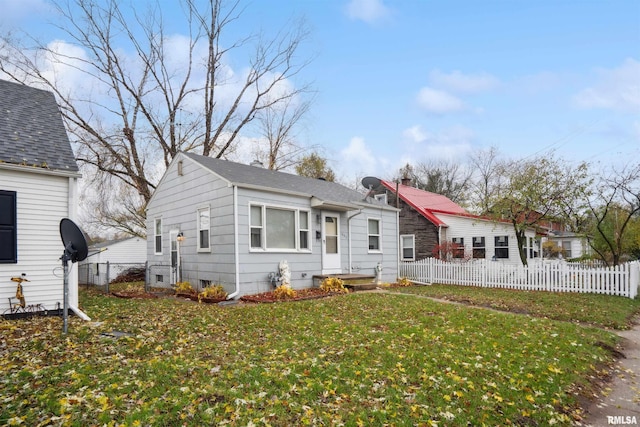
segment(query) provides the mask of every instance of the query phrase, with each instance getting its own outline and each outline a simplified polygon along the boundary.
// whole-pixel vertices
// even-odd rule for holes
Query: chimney
[[[409,186],[411,183],[411,178],[404,176],[401,180],[401,184],[405,186]]]
[[[255,167],[264,168],[264,164],[259,160],[256,159],[250,163],[250,165]]]

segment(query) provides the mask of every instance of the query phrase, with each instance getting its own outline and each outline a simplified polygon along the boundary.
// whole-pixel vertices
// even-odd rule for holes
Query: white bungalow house
[[[10,280],[23,274],[30,281],[23,283],[23,292],[26,305],[49,311],[55,310],[63,305],[63,285],[61,257],[64,252],[59,226],[62,218],[75,219],[78,202],[78,179],[80,175],[54,94],[46,91],[11,82],[0,80],[0,314],[9,314],[10,298],[16,296],[17,283]],[[74,264],[69,263],[69,307],[79,315],[87,317],[78,310],[77,269]]]
[[[455,257],[471,259],[485,259],[508,264],[521,264],[514,228],[510,223],[496,221],[470,214],[464,209],[446,197],[410,186],[408,180],[398,184],[382,180],[376,196],[399,208],[400,261],[413,261],[435,256],[434,252],[447,241],[461,249],[454,252]],[[539,242],[533,229],[532,229],[526,232],[527,241],[526,250],[528,259],[540,257]]]
[[[147,240],[139,237],[130,237],[128,238],[107,241],[94,244],[89,247],[89,256],[85,260],[78,263],[79,284],[105,285],[119,274],[130,268],[144,268],[147,257]]]
[[[222,284],[231,298],[273,290],[281,261],[286,261],[291,273],[291,286],[298,289],[313,287],[318,276],[333,274],[359,274],[374,277],[378,265],[382,268],[380,280],[387,282],[395,281],[398,273],[398,210],[339,184],[266,169],[258,165],[248,165],[186,153],[178,153],[163,176],[147,206],[148,261],[150,266],[150,286],[169,286],[177,281],[188,281],[197,289],[212,284]]]

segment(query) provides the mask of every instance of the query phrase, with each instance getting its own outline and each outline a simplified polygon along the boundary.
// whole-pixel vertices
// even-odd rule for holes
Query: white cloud
[[[408,151],[403,157],[403,164],[419,162],[428,159],[450,159],[461,158],[472,150],[472,142],[475,136],[474,132],[470,129],[463,126],[454,126],[432,133],[423,130],[419,124],[407,129],[403,132],[403,136],[408,143],[406,148]]]
[[[457,93],[475,93],[487,91],[493,89],[499,85],[499,80],[495,77],[488,73],[472,74],[464,74],[457,70],[450,73],[444,73],[439,70],[430,71],[429,80],[432,86]]]
[[[573,99],[574,103],[577,107],[589,109],[594,108],[610,109],[619,111],[640,112],[640,62],[628,57],[619,67],[611,69],[601,69],[597,70],[598,78],[594,85],[586,88],[575,95]]]
[[[429,87],[422,87],[417,96],[417,101],[419,106],[426,111],[432,113],[440,114],[463,111],[467,108],[463,101],[447,92]]]
[[[369,24],[373,24],[388,18],[391,14],[391,9],[384,5],[383,0],[351,0],[346,6],[345,10],[348,17],[354,20],[361,20]]]
[[[339,154],[340,156],[339,168],[342,173],[351,176],[358,173],[371,174],[375,171],[378,162],[362,137],[353,137],[345,148],[341,150]]]

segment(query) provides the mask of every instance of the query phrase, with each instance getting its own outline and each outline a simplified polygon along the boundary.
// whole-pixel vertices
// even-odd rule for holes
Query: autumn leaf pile
[[[61,334],[61,318],[36,318],[0,322],[0,425],[194,425],[248,426],[253,425],[423,425],[427,426],[570,425],[581,415],[576,402],[579,395],[589,391],[588,379],[601,374],[610,357],[602,343],[614,344],[614,334],[567,323],[438,303],[428,299],[383,293],[349,294],[318,300],[281,304],[243,305],[232,307],[186,303],[176,299],[123,299],[84,293],[81,299],[83,309],[94,319],[90,323],[72,317],[67,335]]]

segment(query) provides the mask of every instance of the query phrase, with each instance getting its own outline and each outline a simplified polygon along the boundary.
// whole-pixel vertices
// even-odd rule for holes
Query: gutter
[[[227,300],[235,299],[240,293],[240,274],[239,251],[239,243],[238,239],[239,235],[238,222],[238,189],[237,185],[233,185],[233,198],[234,220],[234,238],[235,272],[235,291],[227,296]]]

